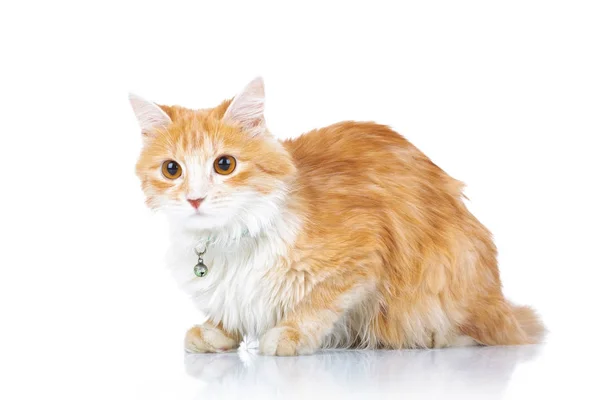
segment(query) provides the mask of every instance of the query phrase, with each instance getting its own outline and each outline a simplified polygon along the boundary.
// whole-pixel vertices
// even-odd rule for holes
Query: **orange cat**
[[[449,176],[400,135],[385,126],[367,122],[343,122],[304,134],[297,139],[280,142],[269,133],[264,120],[264,90],[262,78],[253,80],[238,96],[211,109],[191,110],[176,106],[159,106],[133,95],[129,99],[143,131],[144,145],[136,169],[150,208],[166,211],[171,225],[170,268],[179,283],[209,319],[187,331],[185,349],[194,352],[224,351],[236,348],[244,336],[258,337],[260,352],[269,355],[310,354],[321,348],[344,347],[375,348],[434,348],[475,344],[496,345],[539,343],[545,329],[531,308],[513,305],[503,297],[491,233],[464,207],[461,183]]]

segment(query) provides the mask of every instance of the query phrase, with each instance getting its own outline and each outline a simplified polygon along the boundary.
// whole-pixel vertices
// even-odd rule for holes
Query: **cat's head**
[[[261,78],[257,78],[232,100],[228,100],[213,109],[191,110],[176,106],[160,106],[131,94],[130,101],[141,128],[144,142],[136,170],[146,197],[146,203],[152,209],[165,211],[171,219],[187,228],[195,230],[211,230],[229,227],[257,232],[278,212],[286,193],[288,183],[294,176],[295,168],[290,156],[280,143],[267,130],[264,117],[264,86]]]

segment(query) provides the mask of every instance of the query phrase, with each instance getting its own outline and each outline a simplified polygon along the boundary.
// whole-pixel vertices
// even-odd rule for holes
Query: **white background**
[[[0,150],[2,170],[0,221],[0,398],[124,399],[200,399],[240,394],[265,398],[275,394],[364,396],[358,393],[378,393],[380,398],[454,396],[526,398],[551,394],[589,399],[597,395],[599,239],[598,138],[600,131],[600,14],[598,2],[567,1],[439,2],[298,2],[294,5],[258,2],[63,2],[21,1],[0,5]],[[345,119],[370,120],[388,124],[408,138],[453,177],[465,181],[471,209],[495,234],[506,295],[515,302],[534,305],[552,332],[545,346],[523,348],[334,354],[283,360],[243,353],[183,360],[182,337],[199,316],[163,267],[165,221],[146,210],[133,169],[140,146],[139,130],[126,98],[129,90],[164,104],[208,108],[233,95],[258,74],[266,78],[267,119],[273,133],[283,138]]]

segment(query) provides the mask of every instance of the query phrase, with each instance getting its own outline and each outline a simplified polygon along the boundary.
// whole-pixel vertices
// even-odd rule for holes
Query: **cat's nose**
[[[194,209],[198,209],[202,202],[203,202],[204,198],[197,198],[195,199],[187,199],[190,204],[191,204]]]

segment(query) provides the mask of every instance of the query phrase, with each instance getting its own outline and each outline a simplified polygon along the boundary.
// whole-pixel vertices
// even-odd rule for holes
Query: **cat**
[[[514,345],[540,343],[546,328],[530,307],[512,305],[502,294],[495,249],[490,232],[470,213],[463,202],[462,183],[450,177],[408,141],[389,127],[370,122],[342,122],[304,134],[293,140],[278,141],[268,130],[264,115],[264,82],[258,77],[233,98],[213,108],[193,110],[177,106],[158,105],[133,94],[129,99],[142,131],[143,147],[135,169],[149,208],[166,212],[170,227],[169,267],[181,287],[191,296],[196,306],[209,318],[203,324],[192,327],[185,336],[185,349],[190,352],[218,352],[236,349],[245,336],[258,338],[260,354],[284,356],[310,354],[324,348],[364,348],[371,349],[436,348],[473,345]]]

